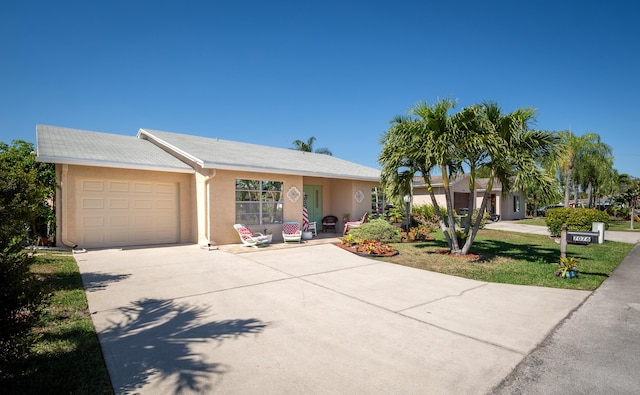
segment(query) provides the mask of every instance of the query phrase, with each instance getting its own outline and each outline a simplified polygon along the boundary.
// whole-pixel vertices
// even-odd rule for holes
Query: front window
[[[259,180],[248,180],[236,179],[236,223],[240,223],[248,225],[254,225],[283,223],[283,182]]]
[[[520,212],[520,197],[518,196],[513,196],[513,204],[514,212]]]

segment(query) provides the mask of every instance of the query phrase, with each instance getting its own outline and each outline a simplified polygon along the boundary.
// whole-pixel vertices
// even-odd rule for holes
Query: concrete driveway
[[[231,254],[221,250],[208,251],[193,245],[135,249],[90,251],[76,256],[87,292],[89,306],[116,393],[164,394],[187,393],[277,393],[282,394],[371,393],[451,393],[480,394],[489,392],[571,312],[584,301],[591,292],[479,282],[396,265],[357,256],[329,244]]]

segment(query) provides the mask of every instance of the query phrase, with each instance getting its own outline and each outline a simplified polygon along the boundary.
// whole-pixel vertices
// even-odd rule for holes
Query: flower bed
[[[388,257],[396,255],[400,252],[392,248],[390,245],[382,243],[378,241],[366,240],[362,240],[358,242],[348,242],[334,243],[339,247],[346,250],[361,256],[374,257]]]

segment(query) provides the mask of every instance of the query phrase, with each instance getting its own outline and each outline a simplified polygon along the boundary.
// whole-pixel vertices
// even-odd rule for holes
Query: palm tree
[[[305,152],[314,152],[313,148],[313,144],[316,139],[313,135],[305,142],[301,140],[297,140],[293,141],[294,149]],[[315,150],[315,153],[327,155],[332,156],[332,152],[327,148],[319,148]]]
[[[491,190],[494,179],[500,179],[506,191],[526,174],[536,176],[541,183],[549,179],[536,174],[543,174],[538,164],[541,157],[555,153],[556,139],[551,133],[529,130],[529,124],[534,120],[534,110],[522,108],[504,116],[497,104],[491,102],[468,107],[453,115],[448,112],[454,108],[455,102],[444,99],[432,105],[421,102],[410,110],[408,116],[397,116],[381,141],[383,146],[379,159],[382,168],[381,181],[389,190],[399,192],[405,180],[417,172],[422,174],[442,229],[452,253],[464,255],[470,249],[487,206],[489,194],[485,194],[473,227],[469,221],[465,224],[466,242],[460,247],[456,236],[450,190],[450,178],[463,172],[463,162],[470,168],[471,188],[475,189],[475,179],[480,168],[489,172],[489,184],[486,190]],[[447,212],[447,222],[442,216],[430,182],[431,173],[438,170],[442,174]],[[470,199],[470,209],[476,203]],[[407,169],[400,173],[397,169]]]
[[[381,165],[381,182],[388,195],[399,201],[403,195],[407,193],[410,182],[414,175],[418,173],[423,177],[443,233],[452,251],[458,251],[453,214],[453,209],[449,196],[449,177],[459,172],[460,167],[456,155],[456,143],[461,140],[456,138],[456,132],[449,114],[450,110],[454,108],[455,102],[448,99],[443,99],[432,105],[422,102],[418,103],[409,111],[407,116],[399,115],[392,120],[390,129],[386,131],[381,140],[383,148],[379,156],[378,160]],[[445,191],[448,220],[452,226],[449,230],[443,218],[430,181],[430,176],[435,169],[441,172]]]
[[[597,195],[601,187],[605,187],[614,177],[613,161],[614,161],[612,148],[606,144],[600,141],[600,135],[594,134],[593,138],[586,147],[584,147],[583,152],[578,152],[578,159],[575,165],[575,183],[580,186],[583,191],[587,191],[588,195],[588,206],[593,208],[594,191]]]
[[[553,180],[541,166],[542,159],[556,154],[558,147],[558,140],[552,133],[536,130],[532,130],[530,126],[535,121],[535,110],[531,108],[518,109],[508,114],[503,114],[497,103],[489,101],[481,104],[479,116],[483,119],[476,124],[485,130],[476,133],[476,137],[484,135],[484,138],[472,140],[475,148],[479,150],[485,150],[483,167],[489,170],[487,192],[492,189],[494,180],[500,180],[505,194],[511,190],[527,190],[531,185],[535,184],[542,195],[552,194],[553,190]],[[482,200],[479,212],[468,240],[463,249],[463,254],[467,253],[478,230],[488,202],[489,194],[485,193]]]
[[[581,136],[577,136],[570,131],[563,131],[558,133],[563,145],[562,153],[557,158],[556,163],[559,173],[559,178],[564,179],[565,186],[564,197],[564,203],[565,207],[569,207],[570,193],[571,189],[574,188],[574,197],[577,202],[578,196],[578,186],[580,182],[580,175],[584,178],[593,180],[592,176],[586,176],[590,171],[586,170],[589,166],[596,167],[611,167],[608,159],[613,160],[611,148],[607,145],[601,142],[600,136],[596,133],[588,133]]]

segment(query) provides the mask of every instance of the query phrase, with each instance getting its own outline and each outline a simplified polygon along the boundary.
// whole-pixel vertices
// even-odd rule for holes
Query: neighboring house
[[[371,207],[371,191],[379,182],[379,170],[321,154],[145,129],[140,129],[136,137],[102,133],[43,125],[37,125],[37,160],[55,164],[59,189],[55,199],[56,217],[56,242],[60,245],[96,248],[173,243],[223,244],[239,242],[233,223],[245,223],[255,232],[271,231],[275,240],[281,240],[282,223],[288,221],[302,222],[303,203],[305,194],[310,220],[320,222],[324,215],[334,215],[338,217],[347,212],[358,218]]]
[[[526,197],[522,191],[513,192],[509,192],[505,195],[502,194],[502,185],[499,180],[495,180],[492,187],[487,205],[487,212],[500,215],[502,219],[510,220],[521,219],[525,219],[526,207]],[[469,181],[470,175],[466,173],[450,179],[450,190],[453,206],[456,212],[460,213],[462,209],[467,209],[469,205],[469,198],[472,193],[475,200],[475,209],[479,208],[487,188],[489,179],[477,179],[475,182],[475,187],[472,192],[469,187]],[[433,204],[426,188],[423,177],[415,177],[412,182],[412,187],[413,205]],[[446,208],[445,193],[441,176],[432,176],[430,180],[434,191],[434,194],[439,205]]]

